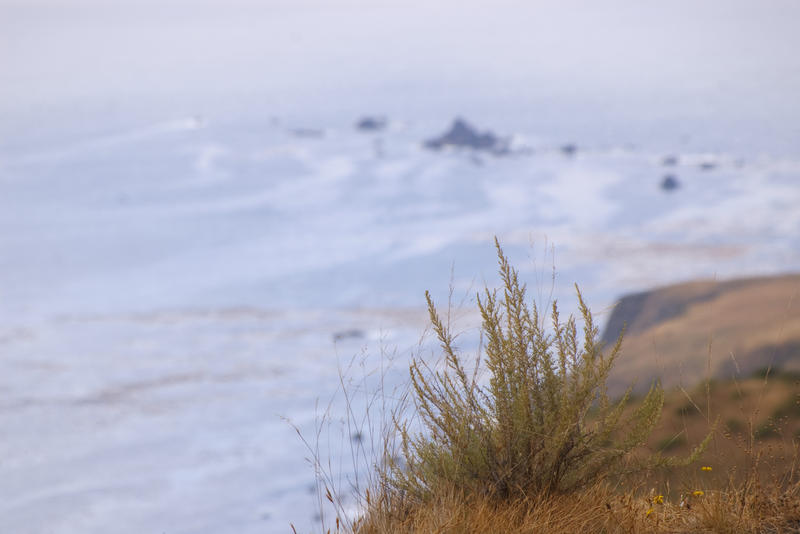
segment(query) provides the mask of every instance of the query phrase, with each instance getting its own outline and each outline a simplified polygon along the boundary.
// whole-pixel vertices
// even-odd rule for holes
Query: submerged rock
[[[560,151],[565,155],[571,157],[575,155],[578,149],[578,148],[575,144],[569,143],[560,147]]]
[[[700,162],[699,169],[703,171],[709,171],[714,169],[717,167],[717,163],[712,161],[705,161],[701,163]]]
[[[356,124],[356,129],[362,131],[368,132],[375,131],[379,131],[383,130],[387,126],[387,122],[386,118],[382,117],[370,116],[365,116],[359,120]]]
[[[498,155],[504,154],[508,153],[508,145],[507,141],[498,137],[490,131],[483,132],[479,132],[463,119],[457,118],[447,132],[438,137],[424,141],[424,147],[433,150],[440,150],[447,147],[470,148],[476,150],[482,150]]]
[[[660,186],[663,191],[670,192],[675,190],[680,187],[680,183],[675,175],[668,174],[664,176],[661,182]]]
[[[361,339],[365,337],[365,333],[361,330],[357,329],[349,329],[347,330],[339,331],[334,333],[332,337],[334,342],[346,340]]]

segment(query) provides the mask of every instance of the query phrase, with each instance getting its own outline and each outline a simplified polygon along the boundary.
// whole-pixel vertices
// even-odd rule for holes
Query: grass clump
[[[645,442],[660,418],[665,393],[656,382],[634,410],[626,410],[630,392],[614,403],[608,399],[606,382],[620,349],[622,337],[609,352],[604,352],[591,314],[576,286],[582,329],[573,315],[562,322],[556,302],[551,305],[549,330],[537,305],[526,303],[526,289],[496,241],[502,287],[499,291],[487,289],[477,299],[482,320],[483,362],[490,376],[485,384],[479,375],[480,362],[470,371],[455,346],[453,334],[441,318],[430,295],[426,294],[430,320],[443,352],[443,368],[436,369],[418,359],[409,368],[417,412],[425,429],[414,432],[406,425],[400,425],[402,461],[392,464],[385,477],[383,491],[392,499],[413,506],[456,489],[463,494],[504,500],[542,495],[563,494],[585,488],[624,466],[631,469],[630,453]],[[669,462],[662,457],[651,457],[638,466]]]

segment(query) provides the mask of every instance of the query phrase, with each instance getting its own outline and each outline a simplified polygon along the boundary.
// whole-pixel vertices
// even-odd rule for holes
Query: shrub
[[[477,300],[482,319],[483,357],[489,376],[488,384],[480,383],[477,365],[471,372],[454,346],[454,335],[442,320],[429,293],[425,294],[432,326],[443,351],[444,369],[437,370],[419,359],[412,362],[410,372],[417,411],[425,430],[414,433],[407,424],[400,424],[402,460],[393,463],[386,474],[383,491],[412,502],[423,502],[456,489],[462,493],[503,499],[569,492],[589,485],[618,468],[633,450],[644,443],[659,419],[664,399],[663,389],[656,382],[635,410],[625,410],[631,389],[618,401],[610,403],[605,384],[620,350],[622,336],[606,354],[598,338],[598,330],[577,286],[576,290],[582,322],[582,336],[574,316],[562,322],[556,302],[552,303],[550,332],[535,303],[526,305],[526,290],[496,240],[502,288],[499,292],[487,289]],[[669,463],[673,460],[653,456],[638,467]],[[703,444],[683,463],[694,460],[702,450]]]

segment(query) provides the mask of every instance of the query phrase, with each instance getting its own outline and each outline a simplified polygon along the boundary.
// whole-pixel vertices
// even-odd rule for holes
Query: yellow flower
[[[664,500],[663,495],[657,495],[652,498],[654,504],[663,504]]]
[[[700,468],[702,469],[700,470],[705,471],[712,471],[712,467],[708,466],[704,466]]]
[[[653,508],[649,508],[651,509],[648,509],[646,513],[646,517],[649,517],[653,512]]]
[[[698,497],[700,497],[704,495],[704,492],[701,490],[697,490],[693,492],[693,496]]]

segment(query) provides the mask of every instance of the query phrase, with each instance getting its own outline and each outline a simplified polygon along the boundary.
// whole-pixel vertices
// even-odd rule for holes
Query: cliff
[[[625,335],[621,354],[609,384],[613,393],[620,393],[629,383],[636,383],[635,391],[645,390],[653,379],[660,379],[666,388],[680,384],[689,388],[705,378],[726,379],[748,376],[767,366],[786,371],[800,370],[800,274],[723,281],[694,281],[625,296],[619,300],[609,319],[601,339],[608,345],[613,344],[625,325]]]

